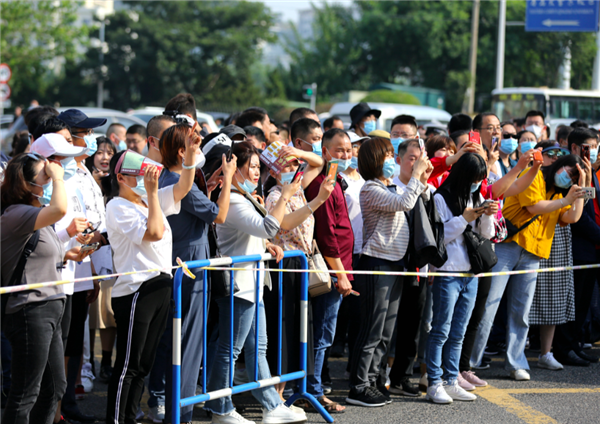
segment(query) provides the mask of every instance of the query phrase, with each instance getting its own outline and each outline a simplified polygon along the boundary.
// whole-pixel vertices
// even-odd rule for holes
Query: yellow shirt
[[[548,259],[550,252],[556,226],[563,214],[569,210],[571,206],[568,205],[560,209],[550,213],[542,214],[526,228],[515,235],[514,237],[506,239],[505,242],[515,241],[522,248],[531,253],[544,259]],[[521,193],[515,196],[508,197],[505,201],[502,211],[503,216],[512,223],[515,227],[519,228],[535,216],[530,213],[527,209],[528,206],[532,206],[543,200],[558,199],[563,198],[562,194],[556,193],[552,190],[547,192],[544,177],[540,169],[531,185]],[[529,171],[526,169],[521,175]]]

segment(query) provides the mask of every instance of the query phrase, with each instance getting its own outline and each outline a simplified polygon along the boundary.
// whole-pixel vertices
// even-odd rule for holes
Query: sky
[[[266,4],[274,12],[281,15],[283,21],[292,21],[297,22],[298,16],[297,12],[300,10],[311,9],[311,1],[285,0],[251,0],[254,1],[260,1]],[[325,1],[333,3],[352,3],[351,0],[320,0],[316,1],[313,1],[314,4],[318,5]]]

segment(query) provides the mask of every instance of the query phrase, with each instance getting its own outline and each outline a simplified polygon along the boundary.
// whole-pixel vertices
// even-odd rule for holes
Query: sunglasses
[[[568,153],[563,150],[550,150],[546,152],[544,152],[549,158],[560,157],[567,155],[567,154]]]
[[[516,140],[517,134],[513,133],[506,133],[502,135],[502,138],[505,139],[515,138]]]

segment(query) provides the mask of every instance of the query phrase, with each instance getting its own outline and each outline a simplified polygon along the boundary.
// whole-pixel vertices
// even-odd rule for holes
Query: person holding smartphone
[[[171,255],[173,247],[172,231],[166,216],[178,213],[181,209],[181,201],[192,188],[195,169],[183,169],[179,181],[175,184],[158,190],[159,169],[154,165],[145,163],[146,159],[134,152],[127,150],[119,153],[111,159],[110,175],[115,197],[107,203],[106,219],[116,272],[142,271],[149,269],[161,269],[161,271],[142,272],[119,276],[112,290],[112,305],[117,325],[117,354],[110,383],[108,387],[106,417],[107,423],[124,423],[135,422],[144,383],[144,378],[152,367],[157,347],[167,321],[172,289]],[[188,163],[194,163],[201,138],[191,131],[186,138],[184,160]]]

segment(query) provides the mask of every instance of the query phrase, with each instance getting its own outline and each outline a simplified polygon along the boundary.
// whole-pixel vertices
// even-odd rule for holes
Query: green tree
[[[371,92],[365,97],[361,101],[367,102],[374,102],[406,104],[421,105],[420,101],[413,95],[408,93],[396,91],[386,90],[376,90]]]
[[[245,105],[260,101],[262,94],[252,75],[252,70],[259,58],[261,43],[273,40],[269,31],[273,20],[263,3],[245,2],[197,1],[193,2],[166,1],[148,2],[136,1],[128,3],[131,9],[120,11],[109,17],[106,26],[106,39],[108,50],[104,56],[104,63],[107,68],[104,86],[110,94],[105,101],[105,106],[121,109],[143,105],[163,105],[178,92],[188,92],[194,95],[198,104]],[[83,76],[82,84],[90,89],[100,75],[97,49],[88,51],[87,60],[72,72]]]
[[[63,73],[62,68],[63,61],[73,61],[79,56],[78,47],[85,45],[87,26],[76,26],[77,11],[82,3],[78,1],[35,1],[19,0],[17,1],[2,1],[0,8],[1,13],[0,28],[1,33],[0,44],[1,60],[10,66],[13,74],[9,84],[12,90],[11,101],[15,104],[28,104],[30,100],[35,99],[44,103],[53,101],[57,81]]]

